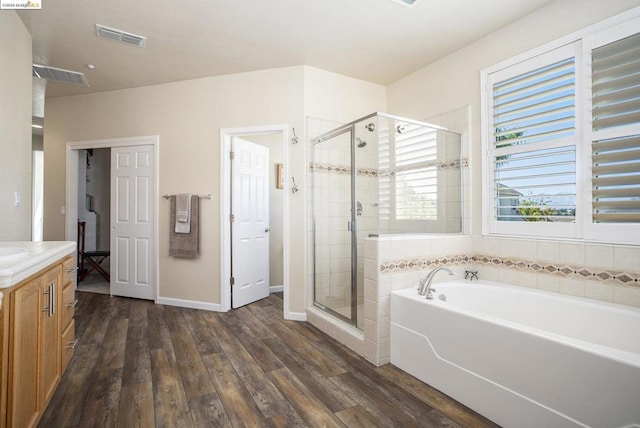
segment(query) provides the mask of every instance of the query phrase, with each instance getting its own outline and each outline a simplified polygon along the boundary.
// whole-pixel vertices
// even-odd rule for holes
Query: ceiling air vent
[[[100,37],[122,42],[128,44],[144,48],[146,45],[146,37],[140,36],[122,31],[117,29],[111,28],[98,24],[96,24],[96,28],[97,34]]]
[[[33,77],[41,78],[57,82],[88,87],[89,85],[87,80],[84,74],[77,72],[43,65],[33,64],[32,70],[33,72]]]
[[[394,2],[402,5],[408,7],[412,7],[420,0],[391,0]]]

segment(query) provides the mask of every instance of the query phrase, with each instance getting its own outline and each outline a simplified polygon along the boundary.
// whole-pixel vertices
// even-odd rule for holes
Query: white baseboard
[[[171,298],[157,297],[156,303],[170,306],[185,307],[185,308],[198,309],[219,312],[223,312],[221,304],[203,302]]]
[[[285,312],[284,314],[284,318],[288,320],[301,321],[307,321],[307,316],[306,312],[301,312],[303,313],[297,312]]]
[[[284,288],[284,286],[282,285],[278,285],[274,286],[270,286],[269,288],[269,292],[272,293],[279,292],[283,292]]]

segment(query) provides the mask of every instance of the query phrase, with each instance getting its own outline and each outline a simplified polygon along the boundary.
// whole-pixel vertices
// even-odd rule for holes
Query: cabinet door
[[[59,294],[61,290],[61,268],[59,266],[46,272],[43,276],[43,282],[41,287],[43,299],[42,302],[43,307],[51,309],[41,312],[40,341],[40,402],[44,406],[48,403],[54,392],[61,377],[61,335],[59,319],[60,314],[59,301]]]
[[[14,321],[13,338],[14,342],[10,372],[12,372],[10,402],[11,415],[9,425],[15,427],[29,427],[35,425],[39,417],[39,404],[37,387],[38,373],[38,345],[39,337],[38,333],[43,307],[42,284],[42,278],[40,277],[14,291]]]

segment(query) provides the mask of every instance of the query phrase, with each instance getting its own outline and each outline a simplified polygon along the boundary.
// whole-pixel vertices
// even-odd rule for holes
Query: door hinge
[[[233,160],[234,160],[234,158],[235,156],[233,151],[231,151],[230,154],[230,159]]]
[[[235,280],[234,277],[230,277],[230,285],[234,285],[235,284]]]
[[[230,222],[234,222],[235,218],[233,214],[230,214]]]

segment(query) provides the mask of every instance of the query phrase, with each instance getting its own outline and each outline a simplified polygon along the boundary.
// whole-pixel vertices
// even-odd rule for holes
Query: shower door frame
[[[351,233],[351,319],[316,301],[316,220],[315,216],[316,208],[315,186],[316,180],[315,171],[312,175],[312,181],[314,192],[312,199],[313,223],[313,236],[314,242],[313,247],[313,305],[350,324],[357,327],[357,308],[358,304],[357,297],[357,228],[356,211],[357,190],[356,145],[356,125],[371,118],[383,118],[426,127],[436,130],[440,130],[458,134],[460,133],[438,125],[381,112],[374,112],[322,134],[311,140],[314,148],[312,160],[315,166],[315,145],[336,137],[347,132],[351,132],[351,219],[350,223]],[[376,129],[377,134],[380,129]],[[462,183],[460,191],[462,192]]]
[[[313,304],[328,313],[352,325],[357,327],[357,260],[357,253],[356,192],[356,163],[355,158],[356,154],[355,149],[355,121],[325,133],[312,140],[314,149],[312,153],[314,167],[315,165],[315,149],[316,145],[337,137],[350,131],[350,162],[351,172],[350,176],[351,182],[350,196],[351,200],[351,220],[348,222],[347,227],[351,237],[351,287],[350,291],[351,305],[351,317],[347,317],[331,308],[317,301],[316,296],[317,289],[316,284],[316,214],[316,185],[315,169],[312,175],[313,183],[312,211],[313,213],[313,237],[314,241],[313,250]]]

